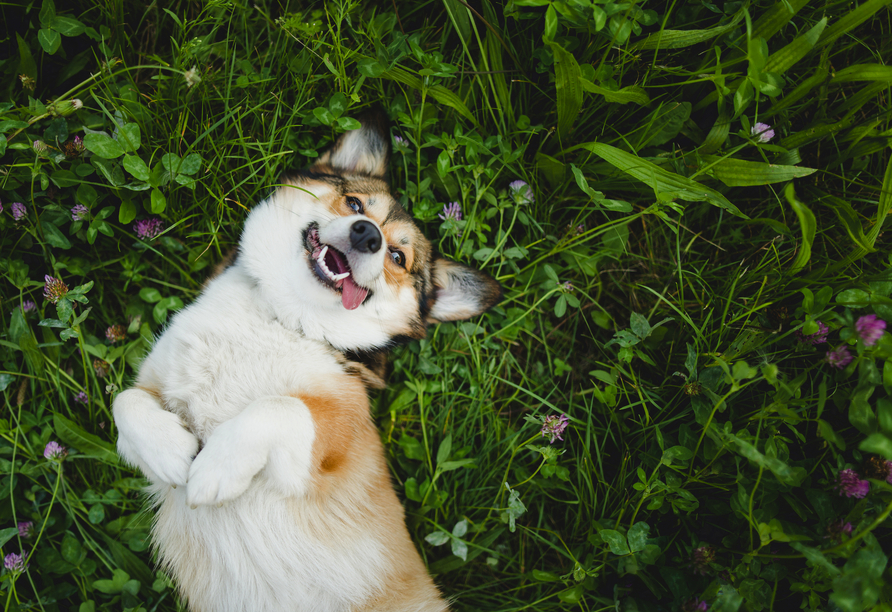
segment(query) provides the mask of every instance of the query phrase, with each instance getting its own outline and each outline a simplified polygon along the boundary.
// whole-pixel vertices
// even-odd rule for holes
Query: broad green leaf
[[[195,175],[200,169],[202,160],[200,155],[196,153],[192,153],[183,158],[179,167],[179,173],[189,175]]]
[[[125,184],[125,177],[121,165],[97,155],[91,159],[91,164],[114,186],[121,186]]]
[[[703,159],[708,168],[705,173],[720,181],[729,187],[765,185],[774,183],[783,182],[813,174],[817,169],[794,166],[779,165],[731,158],[721,158],[710,156],[704,156]]]
[[[83,33],[86,27],[83,23],[73,17],[62,15],[56,15],[52,21],[51,25],[52,29],[67,37],[71,37],[78,36]]]
[[[173,153],[167,153],[162,155],[161,162],[163,168],[172,175],[179,173],[182,160],[179,156]]]
[[[873,81],[892,82],[892,66],[888,66],[879,64],[858,64],[860,65],[850,66],[837,71],[832,77],[830,81],[832,84],[857,81]]]
[[[585,143],[578,146],[587,149],[623,172],[648,185],[657,193],[670,193],[683,201],[705,201],[720,207],[737,216],[748,218],[720,193],[714,190],[680,175],[670,172],[644,159],[632,154],[602,143]]]
[[[451,453],[452,445],[452,439],[451,434],[447,434],[441,443],[438,449],[436,460],[437,464],[441,464],[448,460]]]
[[[662,455],[661,462],[665,465],[672,465],[676,463],[687,464],[688,461],[693,458],[694,454],[690,449],[680,445],[676,445],[665,450]]]
[[[150,177],[150,171],[147,165],[139,156],[133,155],[126,155],[123,160],[123,166],[130,174],[139,180],[144,181],[148,181]]]
[[[630,550],[626,540],[626,537],[617,531],[609,529],[603,529],[598,532],[604,542],[607,543],[612,553],[619,555],[626,555],[630,553]]]
[[[845,612],[860,612],[864,610],[872,610],[879,598],[885,584],[882,577],[888,563],[888,559],[873,533],[869,533],[864,538],[864,545],[852,554],[846,562],[841,574],[836,576],[833,581],[833,592],[830,596],[830,600]]]
[[[63,538],[60,550],[62,556],[64,560],[76,566],[83,560],[86,555],[86,552],[76,538],[68,531]]]
[[[644,550],[646,546],[646,542],[650,528],[646,522],[640,521],[630,527],[627,534],[628,543],[631,551],[636,552]]]
[[[834,445],[841,451],[845,451],[846,447],[845,441],[839,434],[835,432],[831,425],[827,422],[819,418],[818,423],[818,435]]]
[[[69,187],[82,181],[79,177],[69,170],[59,170],[52,173],[50,177],[51,181],[59,187]]]
[[[161,214],[166,208],[166,199],[162,192],[159,189],[155,188],[151,190],[150,201],[150,209],[153,214]]]
[[[724,25],[706,29],[692,30],[664,30],[652,33],[644,39],[633,44],[631,48],[636,50],[659,49],[676,49],[690,46],[710,40],[734,29],[744,16],[743,11],[738,11],[731,22]]]
[[[11,527],[0,530],[0,547],[4,546],[11,539],[19,533],[17,527]]]
[[[703,141],[699,150],[702,154],[707,155],[712,153],[719,149],[726,141],[730,132],[730,115],[724,106],[721,113]]]
[[[339,118],[347,109],[348,104],[346,96],[342,92],[338,92],[333,95],[329,101],[328,107],[334,118]]]
[[[411,477],[406,480],[405,485],[405,489],[406,497],[412,501],[421,502],[423,498],[419,489],[417,481],[414,477]]]
[[[531,574],[533,579],[542,582],[557,582],[561,580],[559,576],[551,572],[544,571],[536,569],[532,569]]]
[[[137,209],[132,200],[127,199],[123,199],[119,210],[118,221],[123,225],[129,225],[135,218],[137,214]]]
[[[819,39],[827,23],[827,18],[824,17],[805,33],[796,38],[787,45],[771,55],[767,60],[764,71],[774,73],[780,75],[800,61],[815,45]]]
[[[348,131],[360,129],[362,124],[357,120],[353,118],[347,117],[340,117],[337,121],[338,126],[343,129]]]
[[[574,606],[580,602],[583,598],[585,591],[585,586],[581,583],[576,585],[558,593],[558,598],[563,602]]]
[[[604,194],[593,189],[589,185],[582,171],[573,164],[570,165],[570,166],[578,187],[587,195],[592,199],[596,200],[600,200],[604,198]]]
[[[557,97],[558,133],[562,138],[567,136],[576,118],[581,110],[583,99],[580,68],[573,56],[556,43],[551,43],[550,46],[555,58],[555,70]]]
[[[162,296],[158,290],[150,287],[147,287],[140,290],[139,295],[141,299],[149,303],[155,303],[161,300]]]
[[[124,154],[124,150],[119,143],[107,135],[100,133],[87,133],[83,139],[83,143],[86,149],[92,152],[101,158],[108,159],[114,159]]]
[[[790,546],[805,556],[805,558],[816,566],[820,566],[832,576],[836,576],[841,573],[840,569],[833,564],[819,549],[807,546],[799,542],[794,541],[789,543]]]
[[[30,125],[26,121],[10,120],[5,120],[0,122],[0,132],[4,132],[3,133],[15,130],[26,128]]]
[[[547,43],[551,43],[556,35],[558,24],[557,13],[553,3],[549,3],[545,14],[544,23],[543,40]]]
[[[802,234],[802,241],[797,255],[790,268],[790,274],[796,274],[808,264],[811,258],[811,248],[816,232],[817,225],[815,216],[807,206],[796,198],[794,188],[792,182],[785,187],[784,194],[786,199],[798,217]]]
[[[859,449],[863,451],[877,454],[882,456],[888,460],[892,460],[892,440],[887,435],[880,433],[872,433],[864,440],[859,444]]]
[[[753,610],[763,610],[771,604],[773,596],[773,587],[764,580],[752,578],[747,578],[742,581],[738,588],[740,594]]]
[[[45,52],[51,55],[55,53],[59,48],[61,44],[61,35],[57,32],[51,29],[40,29],[37,35],[38,41]]]
[[[452,538],[451,543],[451,550],[454,555],[460,558],[464,561],[467,561],[468,551],[468,547],[466,543],[457,538]]]
[[[398,443],[402,449],[405,456],[410,459],[419,460],[424,460],[426,456],[424,449],[420,442],[415,438],[404,434],[400,439]]]
[[[43,0],[38,16],[41,24],[42,25],[48,28],[52,26],[53,20],[57,17],[53,0]]]
[[[41,219],[41,227],[43,230],[44,237],[48,243],[54,247],[62,249],[67,249],[71,248],[72,244],[59,228],[45,219]]]
[[[641,339],[647,338],[651,331],[651,327],[646,318],[642,315],[636,312],[632,312],[630,316],[630,327],[633,333]]]
[[[18,71],[25,74],[30,77],[36,79],[37,77],[37,65],[34,59],[27,42],[26,42],[17,31],[16,36],[20,60],[19,59]]]
[[[120,593],[123,589],[125,584],[130,578],[129,574],[121,569],[114,569],[112,579],[107,579],[97,580],[93,582],[93,587],[97,590],[103,593],[108,594]]]
[[[63,443],[78,450],[83,454],[114,465],[118,464],[118,456],[112,444],[94,435],[87,432],[74,422],[56,413],[53,420],[55,433]]]
[[[769,457],[757,450],[755,446],[731,433],[726,433],[713,425],[711,431],[716,433],[720,437],[724,439],[734,451],[752,461],[757,465],[771,471],[781,483],[791,486],[798,486],[806,476],[806,471],[802,468],[792,468],[778,458]]]
[[[650,100],[643,88],[636,85],[628,86],[617,91],[604,88],[589,81],[584,78],[580,77],[580,84],[585,91],[601,95],[609,102],[624,104],[632,102],[640,105],[645,106],[650,104]]]
[[[425,541],[426,541],[434,546],[440,546],[451,540],[449,533],[444,531],[436,531],[429,534],[425,537]]]
[[[361,75],[371,78],[376,78],[381,76],[385,71],[385,67],[375,60],[373,59],[367,58],[360,60],[357,64],[357,68]]]
[[[118,142],[124,150],[126,152],[132,152],[138,150],[140,146],[141,136],[139,126],[134,123],[127,123],[120,127],[118,134]]]

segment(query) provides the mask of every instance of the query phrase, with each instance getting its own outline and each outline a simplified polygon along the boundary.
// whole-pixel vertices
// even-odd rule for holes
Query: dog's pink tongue
[[[342,301],[343,305],[346,309],[351,310],[358,308],[362,304],[368,293],[368,289],[361,287],[354,282],[351,275],[343,280],[342,291]]]

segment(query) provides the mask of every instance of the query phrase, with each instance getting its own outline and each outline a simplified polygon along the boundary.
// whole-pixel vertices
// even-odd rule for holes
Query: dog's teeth
[[[332,281],[339,281],[346,278],[350,276],[350,272],[343,272],[345,273],[338,274],[331,277]]]

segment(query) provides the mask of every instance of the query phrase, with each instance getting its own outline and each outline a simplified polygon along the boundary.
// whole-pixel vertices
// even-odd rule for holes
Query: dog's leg
[[[225,502],[236,498],[245,492],[254,476],[264,469],[271,482],[286,495],[300,495],[305,491],[310,477],[313,458],[312,452],[315,435],[315,423],[310,411],[304,402],[293,397],[271,396],[254,401],[235,417],[219,425],[210,436],[205,446],[192,463],[189,473],[187,489],[187,502],[191,505],[213,504]]]
[[[186,485],[190,465],[198,450],[198,439],[184,427],[179,416],[164,409],[152,395],[138,387],[119,393],[114,401],[113,413],[118,432],[118,452],[125,462],[138,468],[152,483],[166,483],[176,485]]]

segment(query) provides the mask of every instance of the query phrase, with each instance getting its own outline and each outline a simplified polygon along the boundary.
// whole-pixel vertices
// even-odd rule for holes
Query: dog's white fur
[[[380,440],[368,417],[364,387],[345,373],[344,358],[338,351],[382,347],[399,332],[404,311],[418,309],[419,295],[405,284],[388,282],[385,266],[386,247],[377,253],[346,253],[357,278],[372,291],[365,303],[355,310],[345,309],[338,294],[315,278],[299,240],[310,223],[318,223],[321,240],[346,252],[344,233],[355,217],[318,204],[337,197],[330,184],[309,182],[306,188],[283,187],[254,209],[247,220],[237,262],[212,281],[197,301],[176,315],[141,366],[135,387],[118,395],[113,406],[121,457],[141,470],[152,483],[150,491],[158,510],[152,537],[165,567],[173,573],[192,610],[199,611],[441,611],[447,609],[426,573],[404,526],[401,507],[391,487]],[[470,316],[484,310],[479,297],[462,285],[460,291],[444,291],[434,310],[441,320]],[[344,466],[333,476],[321,473],[319,448],[333,432],[349,441]],[[341,146],[349,160],[375,157]],[[390,242],[404,240],[398,227],[389,233]],[[329,431],[335,421],[348,431]],[[307,404],[313,396],[334,399]]]

